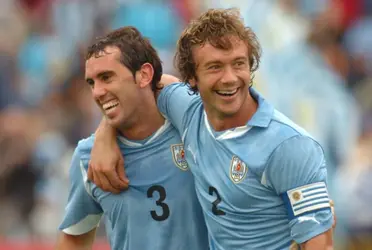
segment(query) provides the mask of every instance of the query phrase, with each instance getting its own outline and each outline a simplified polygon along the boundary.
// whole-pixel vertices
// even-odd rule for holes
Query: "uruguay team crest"
[[[185,156],[184,145],[182,144],[173,144],[172,146],[171,144],[171,149],[174,163],[175,163],[177,167],[178,167],[182,170],[186,170],[188,169],[188,165]]]
[[[242,181],[245,177],[248,171],[248,168],[244,162],[240,160],[237,156],[233,156],[231,161],[230,170],[230,176],[231,180],[235,183],[238,183]]]

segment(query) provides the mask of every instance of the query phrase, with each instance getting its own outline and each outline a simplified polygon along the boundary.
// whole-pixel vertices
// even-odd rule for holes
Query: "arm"
[[[333,250],[333,231],[335,228],[337,223],[335,214],[334,209],[334,202],[330,199],[330,204],[332,213],[334,220],[332,225],[332,229],[329,230],[325,233],[315,237],[308,241],[302,244],[301,245],[301,249],[305,250],[320,249],[322,245],[323,246],[326,245],[326,250]]]
[[[88,179],[90,180],[103,190],[108,192],[117,193],[128,188],[129,181],[126,177],[124,167],[124,160],[116,139],[117,131],[108,124],[105,118],[103,118],[95,133],[95,139],[91,154],[91,159],[89,163],[88,174]]]
[[[333,237],[332,228],[324,233],[321,234],[315,237],[300,245],[302,250],[333,250]]]
[[[172,84],[173,83],[181,82],[181,80],[174,76],[166,74],[163,74],[161,78],[161,80],[158,84],[158,86],[159,90],[155,93],[156,95],[156,99],[157,99],[161,92],[161,90],[167,86]]]
[[[94,199],[91,192],[91,184],[87,180],[86,172],[83,161],[80,159],[79,146],[74,153],[69,173],[70,183],[70,188],[68,200],[65,211],[65,214],[59,229],[63,232],[57,244],[57,249],[86,249],[90,248],[93,242],[96,229],[100,221],[103,211],[99,204]],[[77,248],[69,248],[69,246],[74,246]]]
[[[97,229],[94,229],[82,235],[70,235],[65,233],[61,233],[56,248],[56,250],[88,250],[92,249],[93,243],[95,238],[96,230]]]
[[[187,127],[188,120],[187,122],[185,118],[188,114],[192,114],[190,107],[195,99],[199,98],[199,95],[191,95],[188,86],[182,83],[169,84],[165,87],[163,89],[158,97],[157,102],[159,110],[172,124],[178,131],[181,137],[182,137]]]
[[[301,249],[328,249],[333,247],[332,230],[333,218],[326,183],[327,174],[324,156],[322,148],[313,139],[303,136],[295,136],[285,141],[277,147],[270,158],[266,171],[269,186],[281,197],[288,212],[290,230],[294,241],[301,245]]]

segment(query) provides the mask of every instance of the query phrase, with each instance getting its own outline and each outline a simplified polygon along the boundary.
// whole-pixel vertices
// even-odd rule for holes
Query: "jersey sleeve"
[[[80,235],[88,232],[97,227],[100,221],[103,212],[100,206],[89,193],[89,185],[87,182],[87,178],[86,171],[80,158],[78,147],[73,155],[71,166],[69,171],[70,185],[70,190],[67,204],[65,210],[65,215],[59,227],[64,233],[72,235]]]
[[[295,136],[285,141],[277,147],[271,156],[266,170],[268,183],[275,191],[282,198],[288,213],[291,235],[297,243],[303,243],[318,235],[322,234],[332,227],[333,220],[333,216],[331,211],[326,181],[327,177],[327,173],[324,155],[322,148],[317,142],[310,138],[305,136]]]
[[[159,96],[157,101],[158,107],[161,113],[166,116],[169,121],[173,124],[181,135],[184,133],[185,126],[185,115],[192,101],[197,98],[197,95],[192,95],[189,90],[188,86],[182,83],[175,83],[165,87],[161,92]]]

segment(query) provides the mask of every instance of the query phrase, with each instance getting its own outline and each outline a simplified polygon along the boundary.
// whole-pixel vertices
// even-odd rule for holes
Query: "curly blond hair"
[[[247,46],[249,55],[249,63],[251,74],[251,84],[254,77],[254,72],[258,69],[261,55],[261,47],[255,34],[250,28],[245,26],[238,10],[234,8],[230,9],[210,9],[188,25],[182,33],[177,43],[176,53],[174,59],[174,63],[175,67],[179,72],[181,76],[181,80],[187,84],[193,93],[197,93],[198,91],[197,87],[191,87],[189,81],[192,79],[197,79],[196,72],[196,65],[193,58],[192,49],[196,46],[201,46],[208,42],[209,43],[216,48],[226,50],[233,48],[231,37],[236,37],[245,42]]]

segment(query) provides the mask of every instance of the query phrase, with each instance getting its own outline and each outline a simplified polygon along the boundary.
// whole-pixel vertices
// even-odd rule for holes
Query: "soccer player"
[[[201,207],[197,199],[192,176],[185,160],[183,146],[177,131],[160,113],[156,105],[154,92],[162,74],[162,67],[160,59],[148,40],[143,37],[135,27],[125,27],[114,31],[99,39],[88,49],[85,72],[86,81],[89,85],[94,99],[101,110],[108,124],[115,128],[120,135],[118,139],[121,154],[126,158],[126,172],[131,182],[131,188],[126,192],[115,194],[105,192],[87,179],[87,170],[94,138],[93,136],[80,141],[74,153],[70,170],[71,188],[65,215],[60,227],[62,234],[57,245],[58,250],[90,249],[93,243],[96,228],[103,214],[110,228],[110,243],[113,250],[134,249],[191,250],[208,250],[208,237]]]
[[[183,141],[186,152],[186,159],[194,176],[197,194],[202,206],[209,233],[210,250],[253,249],[289,249],[294,242],[300,245],[302,249],[331,249],[333,244],[331,231],[333,220],[326,184],[327,172],[323,150],[316,140],[272,106],[251,86],[254,71],[258,68],[260,59],[260,45],[251,29],[244,26],[238,11],[232,9],[224,10],[211,9],[189,24],[179,38],[175,60],[175,64],[185,84],[177,83],[167,86],[162,89],[157,101],[159,109],[172,123],[177,129]],[[96,142],[103,155],[114,151],[113,143],[106,143],[111,133],[107,126],[103,126],[107,133],[100,132]],[[102,167],[106,164],[96,157],[92,163],[94,176],[105,176],[112,166]],[[190,91],[196,94],[190,96]]]

